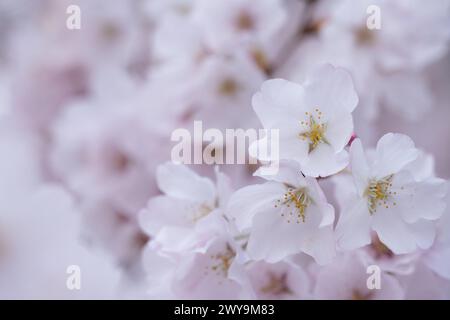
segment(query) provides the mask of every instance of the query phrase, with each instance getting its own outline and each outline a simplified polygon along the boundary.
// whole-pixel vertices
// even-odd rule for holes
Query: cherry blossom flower
[[[419,261],[417,264],[413,273],[407,276],[398,277],[404,289],[405,293],[405,299],[414,300],[448,300],[448,293],[450,290],[450,281],[446,278],[441,277],[423,263],[425,261]]]
[[[330,264],[319,269],[317,273],[317,280],[313,292],[314,298],[319,299],[344,300],[369,300],[404,299],[404,291],[400,283],[396,278],[381,270],[380,279],[380,288],[369,289],[368,284],[368,278],[370,274],[367,273],[367,267],[358,252],[344,254],[338,257]]]
[[[189,78],[189,83],[185,83],[180,90],[180,94],[183,98],[185,107],[181,110],[184,122],[191,123],[197,119],[202,119],[205,126],[212,127],[224,130],[227,128],[251,128],[256,127],[256,120],[252,109],[249,103],[253,94],[261,83],[265,80],[265,76],[249,58],[241,52],[236,52],[231,56],[225,56],[225,57],[213,55],[203,60],[201,64],[197,65],[194,70],[190,70],[186,74]],[[219,112],[222,116],[218,117]]]
[[[226,2],[221,2],[204,0],[200,0],[196,5],[193,13],[193,18],[201,28],[204,28],[207,41],[216,50],[224,52],[229,52],[235,47],[240,46],[247,47],[249,52],[263,68],[273,59],[282,43],[281,32],[287,24],[289,16],[300,8],[289,8],[293,11],[288,11],[287,4],[279,0],[274,1],[270,0],[264,0],[259,2],[257,6],[250,0],[233,0]]]
[[[247,269],[254,290],[258,299],[268,300],[279,299],[310,299],[311,297],[310,291],[311,281],[308,274],[299,266],[291,262],[280,262],[272,264],[262,261],[259,261],[250,263]]]
[[[359,252],[361,252],[361,257],[367,265],[378,265],[384,272],[388,272],[393,275],[409,275],[414,273],[417,262],[420,258],[420,253],[400,254],[396,254],[389,249],[375,234],[372,234],[372,243]]]
[[[104,101],[96,102],[103,107],[95,108],[91,107],[93,102],[88,100],[70,106],[61,118],[55,123],[50,155],[52,174],[60,178],[75,192],[82,195],[88,201],[108,199],[112,207],[129,215],[133,215],[144,206],[147,198],[158,191],[153,176],[153,172],[158,164],[167,158],[159,155],[153,150],[162,150],[164,146],[163,139],[164,135],[143,116],[144,112],[138,108],[130,109],[118,107],[110,108],[103,106]],[[151,135],[153,139],[146,139]]]
[[[153,53],[158,63],[151,75],[150,87],[156,86],[161,91],[169,84],[173,89],[173,95],[177,97],[179,108],[179,117],[185,124],[197,119],[202,119],[206,125],[220,129],[234,127],[250,127],[252,123],[253,113],[249,104],[253,93],[265,78],[263,73],[245,51],[239,48],[230,53],[217,52],[211,49],[203,34],[204,30],[185,17],[171,16],[168,21],[161,24],[155,33]],[[224,116],[218,117],[218,112]],[[182,29],[183,35],[178,31]]]
[[[433,105],[433,96],[424,74],[424,69],[442,58],[448,50],[449,30],[443,25],[448,25],[448,12],[449,4],[448,0],[436,1],[431,5],[425,5],[420,1],[399,1],[371,0],[354,2],[350,0],[322,2],[321,8],[327,8],[320,15],[317,37],[312,37],[301,43],[291,63],[287,64],[285,72],[293,76],[288,78],[298,82],[312,66],[325,62],[332,63],[346,68],[352,75],[362,103],[355,114],[360,118],[371,121],[384,114],[380,107],[384,106],[406,120],[417,121],[425,114],[431,110]],[[376,19],[380,20],[380,27],[367,27]]]
[[[332,226],[334,219],[334,209],[327,201],[315,178],[303,177],[295,164],[289,163],[280,168],[279,173],[275,176],[262,177],[270,181],[261,184],[251,185],[238,190],[231,196],[227,209],[227,215],[233,218],[240,232],[249,233],[247,248],[248,253],[251,258],[257,260],[265,260],[272,263],[277,262],[291,255],[302,252],[312,255],[319,264],[328,263],[334,254],[334,242]]]
[[[251,297],[251,292],[244,268],[244,262],[239,247],[235,246],[233,240],[222,234],[211,238],[207,243],[193,251],[185,251],[177,252],[169,251],[159,248],[156,241],[150,244],[144,253],[144,262],[147,272],[147,280],[150,284],[148,293],[150,297],[159,299],[164,298],[193,299],[216,299],[247,298]]]
[[[424,249],[428,248],[432,245],[435,235],[435,222],[442,214],[445,208],[445,203],[443,199],[446,193],[446,187],[442,180],[435,178],[417,180],[412,173],[408,170],[408,166],[418,157],[419,153],[411,139],[405,135],[388,133],[379,140],[372,161],[368,161],[363,151],[360,139],[353,141],[351,148],[351,165],[355,188],[357,193],[353,200],[349,202],[342,212],[336,229],[338,244],[342,249],[353,249],[371,243],[371,230],[375,231],[382,242],[396,254],[409,253],[414,251],[418,247]]]
[[[255,94],[252,101],[253,107],[265,129],[280,129],[279,154],[279,159],[294,160],[300,164],[303,173],[310,176],[327,176],[342,170],[348,163],[348,155],[344,148],[350,140],[353,129],[353,122],[351,114],[358,102],[358,98],[354,89],[351,78],[344,70],[328,65],[323,65],[314,72],[302,86],[282,79],[269,80],[262,84],[261,91]],[[277,160],[277,154],[273,154],[267,159],[263,159],[258,151],[266,148],[270,139],[266,137],[253,144],[250,150],[253,155],[263,161]]]

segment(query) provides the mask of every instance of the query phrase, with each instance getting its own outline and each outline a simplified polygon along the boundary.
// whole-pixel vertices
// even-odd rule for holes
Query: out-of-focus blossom
[[[223,235],[217,235],[195,250],[175,252],[152,248],[158,243],[151,245],[145,250],[143,261],[148,273],[149,290],[148,294],[153,298],[210,299],[251,298],[251,292],[248,279],[244,269],[244,261],[239,249],[232,240]]]
[[[448,293],[450,289],[450,280],[441,277],[420,261],[419,261],[415,267],[415,272],[407,276],[399,277],[405,292],[405,299],[416,300],[448,300]]]
[[[448,13],[450,3],[446,0],[439,0],[427,5],[420,1],[357,1],[340,0],[342,1],[328,1],[326,6],[322,4],[322,11],[317,22],[319,29],[317,38],[312,37],[301,45],[293,62],[299,66],[298,72],[290,65],[290,70],[285,70],[295,78],[302,77],[303,71],[318,63],[329,62],[347,68],[354,78],[356,87],[361,99],[361,104],[357,114],[362,114],[367,121],[382,115],[380,107],[385,106],[406,119],[418,120],[433,107],[433,97],[423,75],[424,68],[437,61],[448,51],[449,30],[447,26],[450,20]],[[372,24],[379,19],[379,27]]]
[[[383,271],[380,276],[380,288],[376,288],[370,289],[367,283],[368,279],[367,266],[358,252],[344,254],[338,257],[330,264],[319,269],[316,274],[317,280],[313,292],[314,298],[319,299],[346,300],[380,300],[403,299],[405,294],[400,282],[395,277]]]
[[[262,66],[275,56],[277,52],[277,46],[281,45],[277,38],[287,23],[289,15],[285,1],[275,0],[261,0],[256,7],[252,0],[232,0],[227,2],[199,0],[195,7],[193,14],[193,18],[204,31],[206,38],[212,49],[224,52],[230,52],[237,46],[241,46],[246,47],[249,52]]]
[[[311,299],[311,281],[308,274],[299,266],[291,262],[268,263],[263,261],[256,261],[258,262],[253,262],[247,267],[247,271],[250,277],[253,289],[258,299],[268,300],[281,299]]]
[[[161,151],[164,147],[163,135],[153,126],[149,124],[146,118],[140,117],[143,113],[139,109],[115,108],[107,105],[102,108],[94,108],[88,103],[83,104],[76,104],[65,113],[56,124],[53,133],[53,139],[51,157],[52,168],[57,177],[65,181],[72,190],[88,199],[108,199],[111,205],[128,214],[135,214],[145,203],[149,196],[157,192],[153,176],[153,171],[160,162],[165,160],[165,156]]]

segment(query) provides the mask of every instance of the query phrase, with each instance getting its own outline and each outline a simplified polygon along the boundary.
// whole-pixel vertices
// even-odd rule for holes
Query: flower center
[[[196,207],[192,210],[193,212],[191,215],[191,219],[194,223],[206,216],[214,210],[209,205],[205,204],[202,204],[197,207]]]
[[[305,115],[309,117],[309,119],[305,121],[301,121],[300,124],[306,127],[306,131],[299,134],[300,138],[305,141],[309,141],[309,153],[313,151],[321,143],[328,143],[325,137],[326,128],[326,124],[320,122],[323,114],[317,107],[315,110],[316,116],[308,112],[305,112]]]
[[[367,293],[365,294],[356,289],[352,291],[352,300],[367,300],[371,299],[372,295],[372,293]]]
[[[374,214],[379,206],[383,206],[388,209],[390,205],[396,206],[396,202],[392,201],[394,195],[398,194],[391,191],[393,175],[389,175],[379,180],[371,180],[364,194],[368,197],[368,204],[370,215]]]
[[[220,275],[226,278],[228,277],[228,271],[236,255],[236,253],[228,243],[227,244],[225,250],[216,254],[211,255],[211,257],[209,257],[213,260],[213,264],[209,268],[218,275]]]
[[[259,68],[267,74],[270,72],[270,66],[267,57],[263,51],[259,49],[254,49],[251,53],[251,55],[254,61]]]
[[[220,84],[218,90],[221,95],[226,96],[232,96],[236,94],[239,88],[239,86],[237,82],[233,79],[229,78],[225,78]]]
[[[374,31],[371,30],[365,25],[358,28],[354,31],[355,40],[357,44],[362,45],[364,46],[373,44],[375,41],[375,36]]]
[[[255,24],[254,20],[251,15],[247,12],[246,11],[242,11],[237,17],[236,21],[235,23],[238,30],[247,31],[253,29]]]
[[[308,206],[312,203],[312,200],[307,193],[306,189],[302,188],[296,189],[289,187],[286,193],[284,194],[282,199],[278,199],[276,204],[273,206],[277,207],[282,206],[288,210],[282,210],[281,215],[289,224],[291,221],[295,221],[298,223],[305,222],[306,216],[306,210]]]
[[[287,275],[288,274],[284,273],[278,276],[270,271],[269,276],[269,280],[266,285],[259,290],[263,293],[276,295],[287,294],[291,294],[292,292],[288,285],[287,284]]]

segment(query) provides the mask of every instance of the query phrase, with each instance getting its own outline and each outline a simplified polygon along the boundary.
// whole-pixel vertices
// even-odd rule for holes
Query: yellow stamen
[[[309,130],[303,133],[299,134],[299,137],[304,140],[309,140],[309,152],[311,152],[321,143],[328,143],[325,137],[326,127],[325,123],[320,123],[315,119],[313,115],[307,112],[304,114],[309,115],[309,122],[302,121],[299,123],[303,126],[304,125],[309,126]],[[317,107],[316,111],[318,120],[321,120],[322,116],[322,111],[321,113]]]
[[[388,200],[390,199],[392,193],[389,189],[392,187],[392,183],[393,174],[383,178],[379,180],[371,180],[368,187],[365,192],[365,194],[368,198],[368,203],[369,211],[371,215],[376,211],[378,206],[382,205],[386,208],[389,208]]]
[[[275,274],[271,273],[269,273],[269,280],[267,284],[260,289],[262,293],[278,295],[285,294],[291,294],[292,292],[288,285],[287,284],[287,275],[288,274],[284,273],[279,276]]]
[[[228,276],[228,271],[236,255],[236,253],[229,244],[227,244],[224,252],[219,253],[215,255],[212,255],[211,258],[217,262],[211,266],[211,270],[215,271],[217,275],[221,275],[225,277],[226,279]]]
[[[282,199],[277,200],[277,204],[274,205],[277,207],[282,205],[286,208],[289,208],[290,212],[281,212],[281,216],[286,218],[288,223],[290,223],[291,219],[295,219],[297,223],[305,222],[306,216],[306,210],[312,202],[312,200],[307,193],[305,188],[294,189],[289,187],[287,191],[284,195]]]

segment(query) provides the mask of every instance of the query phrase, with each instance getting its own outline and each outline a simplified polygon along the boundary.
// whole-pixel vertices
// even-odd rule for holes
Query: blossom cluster
[[[416,0],[311,0],[134,0],[124,1],[92,0],[2,1],[0,16],[0,298],[125,299],[450,299],[450,182],[448,135],[450,64],[450,0],[427,2]],[[172,134],[178,128],[190,129],[196,121],[219,131],[234,128],[275,130],[280,134],[262,136],[243,147],[252,164],[184,164],[171,160]],[[66,19],[79,19],[77,28],[69,28]],[[227,152],[227,145],[215,145],[214,153]],[[278,152],[259,152],[276,144]],[[276,163],[276,172],[265,170]]]

